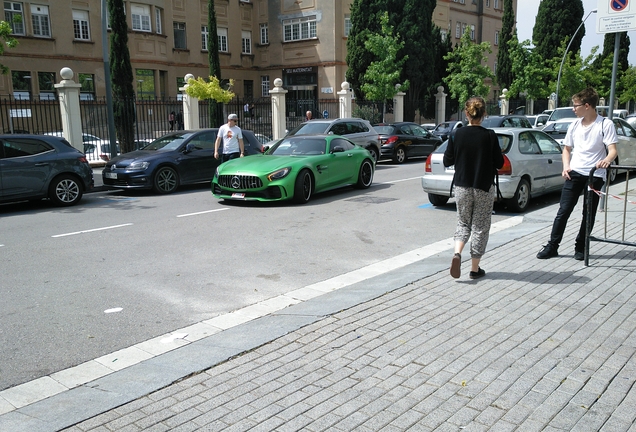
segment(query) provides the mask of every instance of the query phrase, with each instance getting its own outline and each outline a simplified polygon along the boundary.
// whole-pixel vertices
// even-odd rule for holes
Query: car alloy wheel
[[[365,159],[362,163],[360,169],[357,183],[357,187],[361,189],[365,189],[369,187],[372,183],[373,179],[374,171],[372,162],[368,159]]]
[[[313,179],[311,173],[305,169],[300,172],[297,177],[295,182],[294,193],[293,199],[295,203],[303,204],[307,203],[310,199],[313,191]]]
[[[400,164],[404,163],[407,159],[406,153],[404,148],[403,146],[399,146],[395,151],[394,162]]]
[[[154,177],[153,185],[153,189],[158,193],[163,194],[168,194],[174,192],[177,188],[179,184],[178,174],[173,168],[169,167],[160,167]]]
[[[518,187],[513,198],[509,202],[511,209],[516,212],[524,212],[527,208],[529,204],[530,198],[530,186],[529,182],[525,179],[521,179],[519,183]]]
[[[57,177],[51,184],[49,191],[49,197],[57,206],[71,206],[79,202],[83,194],[82,187],[75,178],[69,175],[62,175],[64,176]]]

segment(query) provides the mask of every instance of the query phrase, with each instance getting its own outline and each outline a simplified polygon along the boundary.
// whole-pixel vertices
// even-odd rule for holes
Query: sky
[[[532,32],[540,2],[540,0],[517,0],[517,9],[516,13],[517,19],[517,29],[519,42],[528,39],[532,40]],[[582,41],[581,49],[581,53],[584,58],[590,54],[593,46],[599,46],[599,50],[602,50],[604,34],[596,34],[596,25],[597,13],[592,13],[585,22],[585,35]],[[628,34],[630,38],[630,47],[629,62],[631,66],[636,66],[636,31],[630,31]],[[606,3],[608,0],[582,0],[584,8],[583,19],[589,14],[591,10],[597,9],[599,1]]]

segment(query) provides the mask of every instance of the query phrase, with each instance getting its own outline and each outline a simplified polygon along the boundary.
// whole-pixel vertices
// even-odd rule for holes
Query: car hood
[[[112,158],[108,165],[117,164],[123,164],[128,165],[134,161],[138,161],[140,160],[150,162],[157,159],[164,158],[175,153],[175,150],[166,151],[144,150],[137,150],[131,152],[125,153]]]
[[[262,155],[254,155],[247,157],[234,159],[224,163],[219,166],[219,174],[228,175],[245,173],[262,174],[266,174],[282,168],[298,164],[301,160],[311,156],[284,156]]]

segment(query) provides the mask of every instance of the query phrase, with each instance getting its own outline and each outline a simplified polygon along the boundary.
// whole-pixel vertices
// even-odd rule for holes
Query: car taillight
[[[109,161],[110,160],[108,155],[104,154],[102,154],[101,153],[100,158],[105,161]]]
[[[428,173],[432,172],[431,165],[432,154],[429,154],[426,160],[425,165],[425,172],[429,172]]]
[[[398,137],[396,136],[390,136],[385,142],[385,144],[391,144],[396,142],[397,140],[398,142]]]
[[[82,157],[78,157],[78,161],[80,161],[82,163],[88,163],[88,161],[86,157],[84,156],[80,156]]]
[[[503,155],[504,163],[502,167],[498,170],[498,174],[501,175],[511,175],[512,173],[512,167],[511,163],[509,159],[506,155]]]

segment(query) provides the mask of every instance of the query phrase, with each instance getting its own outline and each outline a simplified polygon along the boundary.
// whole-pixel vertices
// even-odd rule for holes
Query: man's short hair
[[[572,96],[572,99],[577,101],[583,104],[589,104],[592,108],[596,108],[599,100],[599,96],[595,89],[591,87],[589,87]]]

